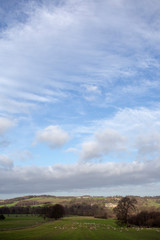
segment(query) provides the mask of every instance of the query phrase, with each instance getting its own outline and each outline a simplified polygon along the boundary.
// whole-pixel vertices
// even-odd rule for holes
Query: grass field
[[[16,215],[12,214],[14,215],[5,215],[6,219],[4,221],[0,221],[0,231],[5,230],[17,229],[35,226],[36,225],[38,225],[47,221],[48,220],[45,220],[41,217],[29,215]]]
[[[2,221],[0,227],[1,228],[9,229],[7,230],[0,231],[0,239],[5,240],[160,240],[160,229],[153,229],[131,228],[124,228],[126,227],[121,228],[117,226],[114,220],[110,219],[104,220],[106,219],[95,219],[91,217],[66,217],[63,219],[56,221],[49,222],[42,224],[38,226],[31,226],[32,224],[35,225],[36,221],[36,217],[26,217],[24,215],[19,223],[15,218],[15,217],[5,220],[2,227]],[[10,230],[9,228],[19,227],[20,225],[28,228],[17,230]],[[28,224],[26,223],[28,220]]]

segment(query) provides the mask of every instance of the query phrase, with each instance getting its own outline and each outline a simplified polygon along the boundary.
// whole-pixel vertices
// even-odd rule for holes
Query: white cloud
[[[96,102],[97,101],[100,96],[101,98],[101,91],[99,87],[95,85],[89,85],[85,84],[84,87],[82,94],[83,95],[85,100],[92,102]]]
[[[5,132],[9,130],[9,129],[15,125],[14,121],[10,120],[6,118],[0,118],[0,135],[4,134]]]
[[[88,92],[92,93],[99,94],[101,93],[100,88],[99,90],[98,86],[94,85],[85,85],[85,87],[87,91]]]
[[[0,45],[0,110],[4,116],[20,113],[29,115],[32,120],[32,126],[21,126],[21,135],[28,131],[28,127],[34,128],[37,124],[36,120],[40,118],[42,124],[56,116],[58,121],[62,115],[66,125],[72,121],[70,129],[73,135],[77,134],[78,143],[82,139],[81,159],[88,160],[95,158],[101,158],[105,155],[130,150],[140,154],[141,159],[149,153],[151,160],[153,155],[159,155],[160,110],[158,105],[160,88],[159,79],[159,60],[156,56],[160,49],[160,34],[159,30],[160,24],[160,18],[159,14],[160,6],[159,0],[148,1],[112,0],[91,1],[73,0],[68,0],[54,6],[55,1],[50,1],[49,7],[44,2],[33,9],[31,5],[25,4],[28,19],[24,22],[15,22],[1,32]],[[12,179],[18,190],[22,191],[22,184],[27,191],[30,185],[40,180],[40,184],[35,186],[40,191],[44,189],[51,189],[54,182],[55,190],[60,182],[61,189],[74,189],[74,182],[80,188],[84,188],[87,181],[88,187],[105,185],[110,187],[114,184],[126,184],[130,176],[126,173],[131,173],[131,180],[129,184],[135,183],[154,182],[159,181],[158,174],[152,164],[159,170],[158,160],[154,162],[123,164],[109,163],[105,165],[71,165],[40,168],[23,168],[15,167],[13,171],[7,172],[2,172],[4,179],[8,179],[3,191],[13,191]],[[68,134],[58,126],[51,125],[37,133],[36,142],[46,143],[53,149],[64,145],[69,139]],[[4,134],[8,129],[14,125],[13,121],[6,118],[0,118],[0,135]],[[144,107],[136,107],[141,105],[154,107],[157,103],[157,109],[148,109]],[[21,156],[22,160],[29,156],[29,152],[24,152]],[[11,165],[7,159],[3,157],[3,165]],[[0,145],[7,145],[7,141],[2,139]],[[75,152],[74,148],[68,148],[67,152]],[[26,134],[24,140],[29,142],[29,135]],[[44,180],[39,176],[37,172],[42,173]],[[95,108],[90,108],[91,104],[95,104]],[[86,140],[87,135],[91,135],[90,139]],[[85,125],[76,128],[80,123]],[[56,105],[61,99],[61,105]],[[58,180],[54,179],[54,172]],[[54,111],[50,110],[51,104]],[[105,173],[101,175],[104,169]]]
[[[159,71],[159,67],[153,53],[154,50],[159,50],[159,43],[160,35],[156,28],[159,26],[159,15],[155,13],[160,7],[158,0],[155,5],[149,2],[135,3],[128,1],[110,1],[102,0],[100,3],[96,1],[66,1],[57,6],[53,4],[38,6],[31,10],[31,5],[25,5],[28,19],[24,24],[18,22],[4,31],[0,40],[0,61],[1,69],[0,74],[1,94],[0,109],[12,113],[23,112],[27,113],[35,108],[38,104],[53,103],[60,99],[64,98],[69,90],[75,90],[82,93],[84,84],[88,87],[88,91],[99,94],[101,89],[111,92],[112,98],[119,102],[118,94],[120,93],[121,86],[114,87],[122,77],[129,83],[133,83],[122,90],[125,92],[129,92],[128,97],[132,91],[132,87],[134,91],[141,92],[137,87],[137,81],[128,79],[138,73],[137,67],[142,70],[154,68],[154,70]],[[90,102],[94,100],[93,96],[85,96]],[[155,16],[152,22],[148,21],[153,14]],[[100,103],[106,103],[103,95],[103,100],[99,99]],[[142,16],[142,5],[143,7],[144,16]],[[145,51],[150,48],[152,51]],[[121,98],[125,98],[121,93]]]
[[[135,161],[128,163],[124,162],[118,163],[109,162],[105,163],[90,163],[62,165],[56,165],[45,167],[32,166],[28,167],[20,167],[16,166],[12,169],[0,169],[0,181],[4,181],[0,186],[0,193],[25,193],[59,192],[64,191],[69,192],[73,192],[79,190],[82,192],[86,189],[90,189],[91,190],[97,188],[100,194],[105,195],[103,188],[107,189],[108,188],[116,188],[120,187],[120,191],[117,191],[117,194],[121,194],[124,188],[128,187],[128,194],[132,191],[132,187],[135,189],[136,186],[141,186],[142,191],[141,194],[144,195],[149,195],[148,189],[145,189],[146,184],[156,184],[160,183],[160,158],[151,161],[143,162],[135,162]],[[136,194],[136,189],[133,193]]]
[[[42,130],[37,133],[36,140],[38,142],[44,143],[48,144],[50,148],[54,149],[55,148],[61,147],[69,140],[69,136],[68,133],[63,130],[58,126],[55,126],[51,125]]]
[[[147,152],[148,150],[148,159],[152,159],[158,155],[159,149],[159,143],[160,121],[160,116],[159,105],[156,109],[142,107],[133,109],[129,108],[120,109],[110,116],[100,120],[91,121],[88,125],[75,127],[73,128],[74,130],[73,135],[81,138],[81,143],[80,159],[98,159],[102,160],[103,158],[108,159],[111,157],[115,157],[117,160],[121,158],[131,160],[139,158],[142,160],[146,159]],[[144,152],[146,152],[144,157]]]
[[[94,135],[94,137],[93,141],[86,142],[82,144],[81,159],[84,160],[89,160],[95,158],[99,158],[104,154],[115,153],[126,150],[126,144],[127,138],[123,136],[118,132],[112,129],[106,129],[103,131],[99,132]]]
[[[152,109],[152,108],[141,107],[135,108],[126,108],[118,109],[118,112],[117,110],[113,116],[112,114],[110,118],[100,120],[96,120],[93,124],[95,129],[109,128],[114,129],[117,131],[119,131],[125,135],[130,136],[130,138],[144,133],[146,134],[152,131],[154,132],[158,131],[159,133],[160,129],[160,113],[159,106],[157,107]]]

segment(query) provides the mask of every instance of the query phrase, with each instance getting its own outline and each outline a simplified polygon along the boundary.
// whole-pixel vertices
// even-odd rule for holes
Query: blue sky
[[[160,56],[160,18],[159,14],[160,4],[159,0],[99,0],[34,1],[28,0],[0,0],[0,7],[0,165],[0,198],[6,198],[23,195],[34,194],[77,195],[89,194],[94,195],[158,195],[160,187],[160,94]]]

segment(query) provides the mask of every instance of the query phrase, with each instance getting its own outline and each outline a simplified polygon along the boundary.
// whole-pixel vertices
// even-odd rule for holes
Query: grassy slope
[[[29,202],[34,201],[38,202],[38,204],[32,205],[30,206],[44,206],[42,205],[46,202],[50,202],[51,204],[55,204],[59,203],[60,204],[64,202],[64,201],[67,202],[71,201],[71,198],[66,198],[62,199],[64,198],[54,197],[35,197],[27,199],[20,200],[21,203],[22,202]],[[13,203],[8,203],[1,205],[0,206],[0,207],[4,207],[4,206],[8,207],[15,206],[19,201],[16,201],[18,200],[14,201]]]
[[[19,202],[17,201],[14,202],[9,204],[0,205],[0,207],[6,207],[4,206],[10,207],[14,206]]]
[[[68,217],[58,221],[54,221],[49,223],[43,224],[40,226],[35,227],[21,230],[5,231],[0,232],[0,239],[7,240],[66,240],[106,240],[152,240],[160,240],[160,230],[158,233],[156,229],[129,229],[116,227],[115,222],[111,219],[106,220],[102,219],[96,219],[89,217]]]
[[[30,202],[35,201],[35,204],[30,206],[41,206],[45,203],[48,202],[49,202],[52,204],[57,204],[57,203],[66,205],[72,202],[75,203],[82,202],[86,202],[87,204],[89,200],[90,204],[91,202],[95,204],[104,205],[107,201],[111,202],[109,201],[115,200],[114,203],[118,203],[119,197],[112,197],[112,200],[108,200],[111,198],[101,197],[100,196],[94,197],[84,198],[68,197],[64,198],[66,197],[44,196],[34,196],[30,198],[27,198],[27,196],[19,200],[15,199],[16,200],[12,199],[13,202],[12,203],[8,203],[5,200],[3,205],[0,205],[0,207],[4,206],[8,206],[9,207],[14,206],[20,201],[21,203],[26,202],[30,205]],[[152,206],[157,208],[160,207],[160,202],[158,202],[157,203],[157,198],[146,199],[142,198],[143,204],[142,206],[147,207],[152,207]],[[160,197],[159,200],[160,201]],[[2,201],[1,202],[2,204]]]

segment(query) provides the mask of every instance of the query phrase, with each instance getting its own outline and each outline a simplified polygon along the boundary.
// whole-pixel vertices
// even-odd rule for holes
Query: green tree
[[[132,212],[136,210],[136,206],[135,205],[137,204],[137,200],[134,198],[127,197],[123,197],[118,203],[117,207],[113,209],[116,214],[117,218],[118,219],[120,223],[128,224],[128,220]]]
[[[46,217],[50,218],[54,218],[56,220],[63,217],[65,215],[65,211],[63,206],[59,204],[55,204],[57,205],[49,206],[49,207],[45,209],[46,215]]]

